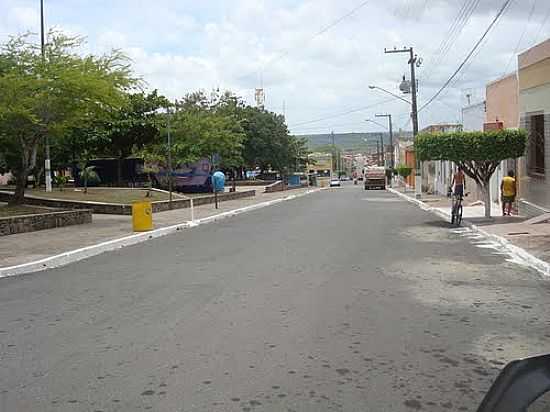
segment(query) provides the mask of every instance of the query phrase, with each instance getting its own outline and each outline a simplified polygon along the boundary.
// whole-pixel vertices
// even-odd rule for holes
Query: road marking
[[[489,233],[474,224],[465,221],[462,223],[468,227],[456,228],[452,232],[463,236],[467,233],[481,236],[489,242],[493,242],[499,246],[495,249],[501,253],[505,253],[511,258],[506,261],[533,268],[545,276],[550,276],[550,264],[536,257],[525,250],[513,244],[503,237]],[[387,188],[387,191],[396,195],[420,207],[421,209],[435,214],[447,222],[449,218],[447,214],[433,207],[431,207],[421,201],[408,196],[391,188]]]
[[[399,199],[385,198],[364,198],[360,200],[372,202],[391,203],[403,203],[403,200]]]

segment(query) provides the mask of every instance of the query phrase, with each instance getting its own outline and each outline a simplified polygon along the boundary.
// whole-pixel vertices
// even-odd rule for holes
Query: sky
[[[87,42],[81,53],[105,53],[114,48],[123,50],[131,60],[135,73],[142,77],[148,89],[156,89],[172,99],[200,89],[207,91],[214,89],[230,90],[253,105],[255,88],[264,87],[266,109],[285,115],[291,133],[302,134],[380,131],[386,123],[384,118],[374,118],[375,114],[393,114],[394,129],[411,129],[409,104],[368,86],[373,84],[409,99],[410,95],[402,95],[398,87],[403,75],[410,77],[407,54],[384,54],[384,48],[413,47],[421,62],[417,70],[420,107],[432,97],[456,69],[492,21],[505,0],[155,0],[45,0],[46,27],[85,37]],[[419,114],[420,129],[430,124],[459,122],[467,93],[473,103],[483,100],[485,84],[516,69],[518,53],[550,37],[550,2],[546,0],[512,0],[509,6],[470,61],[445,91]],[[39,0],[0,0],[0,44],[11,36],[27,32],[40,33]],[[364,121],[370,118],[381,124]]]

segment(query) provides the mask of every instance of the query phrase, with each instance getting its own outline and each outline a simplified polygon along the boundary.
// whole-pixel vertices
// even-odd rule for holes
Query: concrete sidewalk
[[[0,268],[18,265],[42,259],[76,249],[124,237],[133,234],[131,216],[93,214],[92,224],[72,226],[7,236],[0,238]],[[306,188],[288,191],[271,193],[264,193],[258,190],[255,197],[221,202],[217,210],[213,204],[199,206],[194,208],[194,218],[199,219],[248,206],[307,192]],[[191,221],[191,210],[187,208],[157,213],[153,215],[154,228],[160,228]]]
[[[499,236],[507,240],[515,246],[519,247],[537,258],[550,263],[550,223],[531,224],[526,222],[529,218],[515,215],[511,216],[502,216],[502,209],[497,205],[493,205],[491,212],[492,217],[487,219],[484,215],[484,205],[478,205],[470,206],[466,199],[464,203],[463,216],[465,220],[473,224],[489,234]],[[446,215],[450,220],[451,210],[451,203],[449,199],[443,196],[423,194],[421,201],[430,207],[434,208],[441,215]],[[414,191],[394,187],[393,189],[410,197],[414,198]]]

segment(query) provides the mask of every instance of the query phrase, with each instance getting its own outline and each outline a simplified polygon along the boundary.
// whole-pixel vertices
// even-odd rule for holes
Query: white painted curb
[[[181,230],[217,221],[233,216],[304,196],[321,191],[327,188],[319,188],[296,194],[292,194],[281,198],[263,202],[217,214],[190,222],[189,221],[157,229],[147,232],[135,234],[66,252],[39,260],[9,267],[0,268],[0,278],[8,277],[36,272],[67,265],[78,261],[110,251],[144,242],[148,240],[161,237],[170,234],[175,233]]]
[[[488,239],[499,244],[503,249],[513,257],[516,257],[545,276],[550,276],[550,264],[538,258],[526,251],[526,250],[515,245],[504,237],[489,233],[474,224],[467,221],[464,221],[464,225],[469,227],[474,231]],[[424,210],[436,214],[444,220],[448,220],[450,216],[443,212],[427,205],[423,202],[406,195],[391,188],[387,188],[388,191],[410,202],[415,204]]]

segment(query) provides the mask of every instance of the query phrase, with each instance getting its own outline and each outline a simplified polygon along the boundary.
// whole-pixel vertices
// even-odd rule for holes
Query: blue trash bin
[[[225,177],[224,173],[220,171],[216,171],[212,176],[212,185],[215,192],[224,192],[225,182]]]

